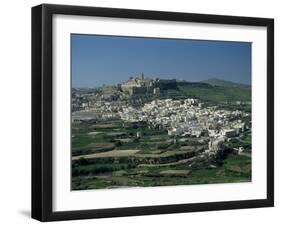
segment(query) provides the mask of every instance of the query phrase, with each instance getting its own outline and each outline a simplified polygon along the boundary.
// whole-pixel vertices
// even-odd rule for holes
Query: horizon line
[[[250,84],[241,82],[238,82],[230,80],[221,79],[214,77],[210,77],[210,78],[198,81],[190,80],[178,79],[172,78],[168,79],[166,78],[162,80],[173,80],[175,79],[177,81],[189,82],[200,83],[204,83],[204,81],[213,80],[218,80],[228,82],[235,83],[240,85],[251,86],[251,82]],[[129,81],[127,80],[120,83],[109,83],[96,86],[73,86],[70,88],[97,88],[101,87],[105,85],[111,85],[122,84],[124,82]],[[131,77],[136,78],[141,76],[141,73],[140,75],[130,76],[128,76],[128,80]],[[157,79],[155,78],[161,79],[162,78],[154,77],[156,78],[151,77],[145,77],[145,79]]]

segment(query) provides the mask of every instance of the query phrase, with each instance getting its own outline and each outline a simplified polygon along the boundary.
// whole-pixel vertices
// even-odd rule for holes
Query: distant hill
[[[243,84],[234,83],[232,82],[215,79],[205,80],[206,81],[197,82],[177,81],[177,89],[172,89],[162,90],[161,92],[162,96],[169,98],[190,97],[198,98],[203,100],[215,102],[230,101],[251,101],[251,86]]]
[[[211,79],[200,81],[200,83],[204,83],[214,86],[231,87],[237,87],[250,88],[250,85],[238,83],[233,82],[219,79],[215,78],[211,78]]]

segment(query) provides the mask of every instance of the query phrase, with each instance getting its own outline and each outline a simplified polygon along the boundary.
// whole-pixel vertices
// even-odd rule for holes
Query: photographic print
[[[72,175],[71,190],[102,189],[112,189],[132,187],[174,186],[185,185],[251,182],[251,42],[241,42],[135,37],[99,35],[71,34],[72,109],[71,160]]]
[[[43,4],[32,8],[32,212],[32,218],[42,221],[49,221],[130,216],[267,207],[274,207],[274,19],[160,11]]]

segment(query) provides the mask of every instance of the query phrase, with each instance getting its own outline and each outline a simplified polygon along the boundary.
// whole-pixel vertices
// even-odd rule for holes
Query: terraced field
[[[188,137],[179,139],[168,136],[166,131],[159,129],[148,128],[145,124],[125,123],[117,120],[112,121],[98,122],[95,124],[82,123],[73,125],[72,132],[72,190],[128,187],[164,186],[196,184],[211,183],[246,182],[251,180],[251,156],[239,156],[231,154],[219,164],[211,161],[202,157],[202,153],[207,149],[208,142],[207,138],[196,138]],[[249,137],[243,137],[243,141],[249,142]],[[139,138],[137,135],[138,131],[142,134]]]

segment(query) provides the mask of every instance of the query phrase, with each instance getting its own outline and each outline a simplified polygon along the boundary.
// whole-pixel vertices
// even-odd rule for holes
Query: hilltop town
[[[147,95],[160,95],[160,90],[164,90],[176,88],[176,79],[163,79],[155,78],[157,79],[144,78],[144,74],[142,72],[141,76],[130,77],[127,81],[121,84],[103,86],[96,89],[73,89],[72,94],[72,110],[74,111],[84,109],[91,106],[92,102],[99,100],[106,101],[112,101],[125,100],[129,98],[134,96]]]
[[[131,77],[124,83],[91,89],[72,89],[72,112],[73,144],[72,157],[74,173],[74,189],[82,189],[75,183],[86,175],[98,178],[101,185],[93,184],[89,187],[137,186],[139,182],[135,179],[135,174],[146,179],[151,173],[152,166],[154,168],[153,172],[167,179],[172,175],[187,177],[196,167],[204,167],[217,168],[226,158],[228,154],[233,154],[249,158],[252,150],[249,141],[251,134],[251,113],[248,109],[250,103],[247,99],[228,101],[221,101],[198,98],[193,92],[191,96],[186,95],[187,90],[181,91],[181,84],[187,84],[191,91],[195,89],[213,89],[211,85],[204,83],[196,83],[179,82],[174,79],[154,79],[146,78],[142,75],[135,77]],[[81,160],[87,167],[101,162],[109,164],[115,163],[116,168],[104,171],[80,171]],[[234,167],[231,172],[238,170],[239,180],[249,180],[249,162],[246,163],[247,169]],[[113,179],[119,175],[128,179],[126,183],[119,185]],[[106,180],[98,177],[104,173],[109,176]],[[125,162],[130,165],[117,167]],[[81,131],[87,132],[81,137]],[[146,183],[151,186],[152,181]],[[174,184],[172,179],[169,184]],[[193,179],[190,183],[195,183]],[[220,177],[217,182],[221,181]]]

